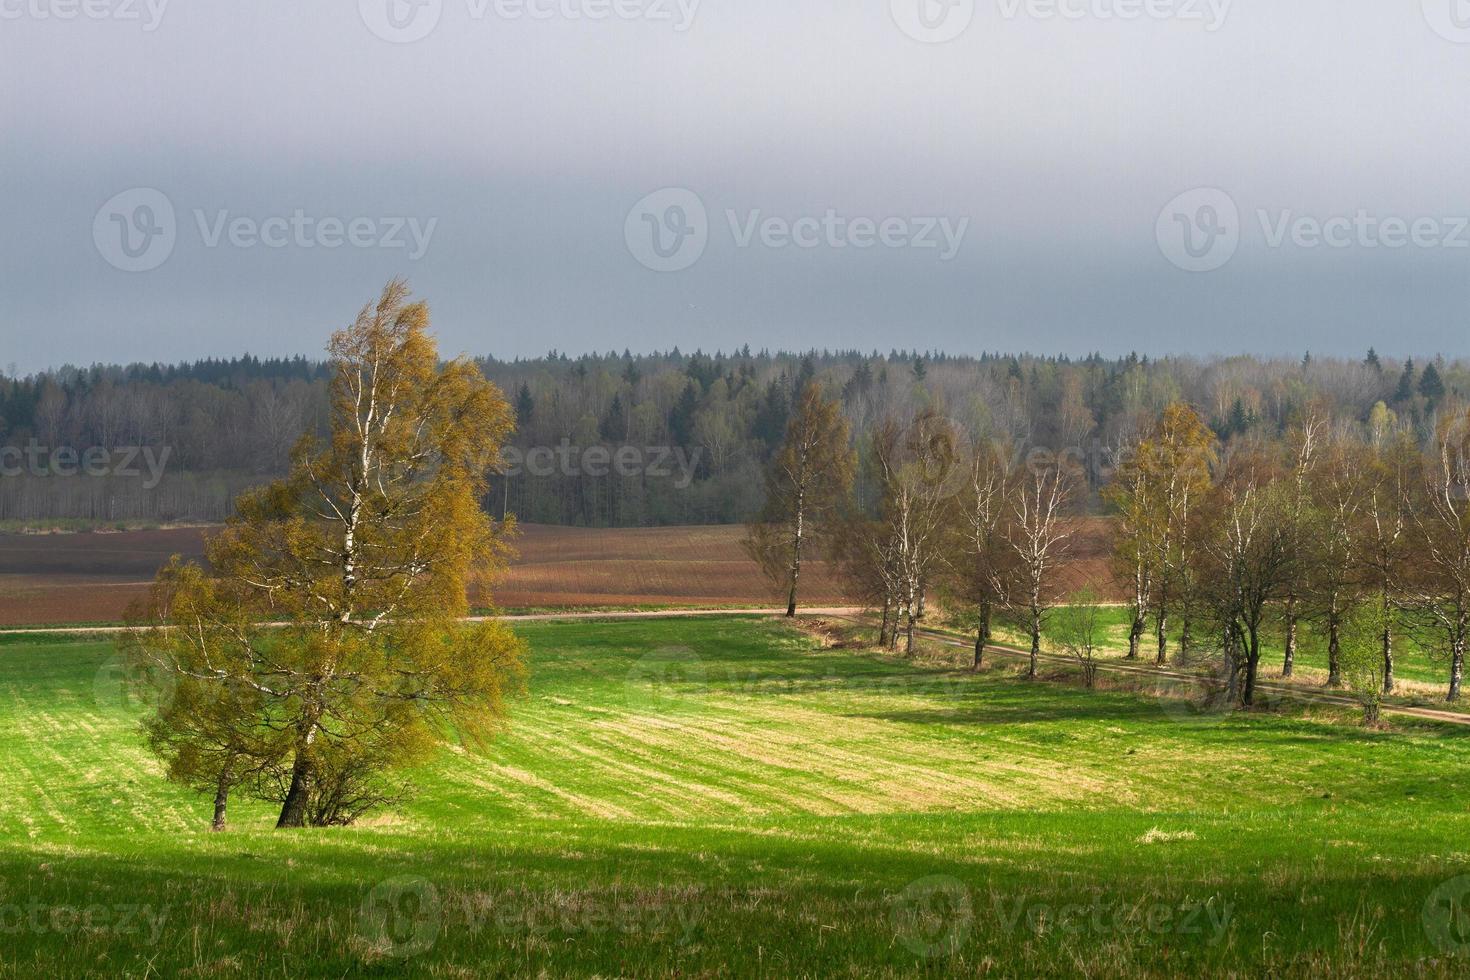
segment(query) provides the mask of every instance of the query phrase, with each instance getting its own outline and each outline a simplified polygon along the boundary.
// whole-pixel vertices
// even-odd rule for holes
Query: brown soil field
[[[522,525],[517,560],[493,589],[494,601],[502,608],[548,607],[661,606],[709,607],[775,605],[781,603],[739,545],[744,529],[734,526],[598,529]],[[174,554],[199,558],[209,528],[178,528],[161,530],[42,534],[0,534],[0,626],[109,622],[121,619],[129,603],[145,594],[154,572]],[[1066,578],[1070,585],[1109,581],[1105,520],[1083,520]],[[817,562],[803,570],[802,601],[814,605],[841,605],[848,601],[828,568]]]

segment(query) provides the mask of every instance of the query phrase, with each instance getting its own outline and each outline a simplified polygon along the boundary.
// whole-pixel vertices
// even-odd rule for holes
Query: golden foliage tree
[[[513,414],[499,390],[467,359],[440,364],[425,303],[410,301],[406,284],[397,280],[329,343],[332,362],[330,440],[302,439],[286,478],[241,497],[234,519],[207,546],[208,571],[176,563],[162,573],[128,640],[131,654],[175,679],[175,691],[149,725],[150,742],[180,782],[214,785],[222,795],[237,783],[281,804],[279,827],[344,823],[397,794],[392,774],[421,759],[445,737],[477,742],[505,716],[503,697],[520,676],[522,644],[502,623],[466,622],[468,585],[504,566],[511,525],[490,520],[481,507],[487,472],[513,427]]]

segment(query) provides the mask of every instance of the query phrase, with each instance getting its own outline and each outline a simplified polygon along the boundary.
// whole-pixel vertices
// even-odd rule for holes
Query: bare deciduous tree
[[[1061,465],[1035,466],[1023,476],[1011,498],[1011,512],[1006,534],[1014,559],[1010,585],[1005,591],[1011,611],[1023,619],[1030,641],[1030,654],[1027,678],[1035,679],[1046,616],[1060,600],[1056,575],[1068,552],[1071,535],[1063,519],[1076,481],[1073,473]]]
[[[837,403],[826,397],[818,383],[810,382],[801,390],[788,423],[785,439],[768,472],[766,504],[746,537],[746,549],[770,579],[786,592],[788,617],[796,615],[799,579],[804,558],[827,539],[851,490],[856,459],[849,446],[849,429]]]
[[[1467,645],[1470,641],[1470,408],[1445,413],[1437,430],[1433,454],[1426,462],[1424,483],[1418,506],[1414,509],[1418,555],[1412,567],[1416,609],[1434,626],[1436,633],[1444,640],[1449,656],[1448,702],[1460,699]]]

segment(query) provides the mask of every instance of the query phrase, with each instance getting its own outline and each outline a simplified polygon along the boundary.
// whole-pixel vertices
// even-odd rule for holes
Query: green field
[[[230,833],[207,834],[208,801],[165,784],[137,738],[137,705],[118,684],[107,643],[10,638],[0,644],[0,976],[438,975],[661,976],[1085,975],[1464,976],[1470,963],[1470,729],[1397,721],[1390,730],[1364,731],[1348,713],[1196,715],[1172,701],[1125,690],[1085,691],[1064,676],[1028,684],[1005,661],[976,677],[936,659],[914,663],[856,648],[826,647],[777,623],[721,619],[526,624],[533,671],[508,731],[482,756],[452,749],[423,774],[416,799],[355,828],[276,833],[266,806],[235,803]]]

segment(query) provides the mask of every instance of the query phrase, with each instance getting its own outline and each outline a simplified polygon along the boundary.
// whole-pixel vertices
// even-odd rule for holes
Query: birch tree
[[[1076,481],[1073,474],[1061,465],[1033,465],[1011,496],[1011,511],[1007,534],[1014,561],[1010,585],[1006,591],[1012,611],[1023,619],[1030,641],[1028,680],[1036,677],[1043,629],[1047,615],[1059,602],[1057,572],[1069,551],[1070,533],[1063,519]]]
[[[308,436],[294,449],[290,476],[241,497],[234,518],[206,547],[207,567],[166,570],[129,640],[130,652],[177,677],[186,688],[214,688],[216,705],[234,705],[236,713],[214,741],[220,758],[229,758],[232,738],[262,773],[252,790],[281,804],[278,827],[345,823],[396,794],[389,778],[426,757],[436,744],[451,737],[474,745],[494,731],[505,715],[504,696],[519,678],[522,644],[501,622],[466,623],[468,584],[504,566],[509,527],[492,521],[480,508],[487,472],[512,428],[512,412],[499,391],[466,359],[440,364],[425,304],[410,302],[406,284],[396,280],[345,329],[333,335],[330,434],[324,443]],[[196,715],[181,715],[196,740],[211,734]],[[153,743],[173,764],[167,737]],[[248,751],[267,732],[269,750]],[[171,717],[161,713],[156,725],[167,728]]]
[[[1003,446],[985,443],[978,448],[970,462],[965,483],[956,502],[952,545],[953,553],[946,578],[950,594],[958,601],[974,610],[976,630],[972,670],[979,671],[993,632],[995,614],[1006,605],[1006,592],[1012,553],[1006,533],[1010,504],[1017,487],[1015,475]]]
[[[893,566],[892,574],[898,584],[897,607],[905,639],[905,652],[913,653],[915,626],[922,613],[926,587],[938,577],[946,559],[945,537],[950,523],[963,458],[955,425],[931,410],[925,410],[903,431],[891,422],[881,426],[874,439],[873,456],[881,493],[880,525],[884,527]],[[896,627],[889,641],[896,646]]]
[[[803,561],[828,542],[851,491],[856,459],[849,445],[849,427],[836,401],[827,397],[818,383],[810,380],[799,393],[783,441],[768,470],[766,502],[756,521],[748,529],[744,547],[770,580],[786,593],[788,618],[796,616],[799,583]]]

